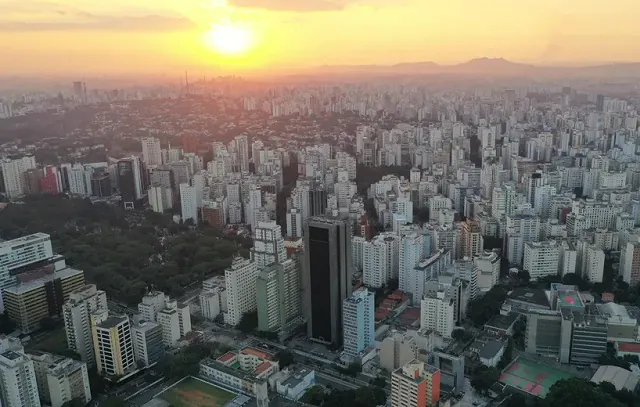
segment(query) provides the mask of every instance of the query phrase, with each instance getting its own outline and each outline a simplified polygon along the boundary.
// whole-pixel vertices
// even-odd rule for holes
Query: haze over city
[[[459,0],[440,2],[421,0],[151,0],[97,2],[92,0],[0,0],[0,45],[2,60],[0,75],[103,75],[132,73],[173,74],[186,68],[206,70],[211,69],[218,73],[288,72],[323,65],[390,65],[409,62],[432,61],[443,64],[455,64],[476,58],[489,57],[541,65],[588,65],[615,62],[633,62],[640,58],[640,42],[635,28],[640,5],[634,0],[537,1]]]

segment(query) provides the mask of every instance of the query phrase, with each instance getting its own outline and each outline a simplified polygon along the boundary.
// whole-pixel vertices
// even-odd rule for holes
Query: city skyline
[[[2,0],[4,12],[0,19],[0,46],[5,50],[6,62],[0,70],[1,75],[60,74],[74,72],[79,74],[174,73],[186,68],[211,69],[219,73],[286,72],[327,65],[389,65],[430,60],[442,64],[456,64],[476,58],[499,58],[539,65],[589,65],[605,63],[637,61],[640,49],[633,30],[633,9],[639,7],[629,0],[618,0],[606,5],[593,1],[582,2],[577,12],[570,3],[560,4],[547,0],[532,5],[519,3],[505,4],[495,0],[471,1],[463,0],[441,5],[415,0],[390,1],[382,0],[316,0],[303,2],[284,0],[266,2],[255,0],[169,1],[159,4],[144,0],[133,5],[120,1],[99,4],[85,0],[50,0],[30,1]]]

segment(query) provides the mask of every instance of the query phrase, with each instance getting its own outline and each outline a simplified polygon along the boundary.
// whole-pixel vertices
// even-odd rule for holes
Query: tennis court
[[[511,386],[532,395],[542,398],[546,396],[553,384],[560,380],[576,377],[572,374],[542,363],[519,357],[503,371],[500,378],[500,382],[506,385]]]

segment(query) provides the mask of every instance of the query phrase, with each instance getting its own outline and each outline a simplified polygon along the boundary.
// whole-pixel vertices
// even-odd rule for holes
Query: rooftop
[[[46,274],[34,280],[16,285],[16,286],[5,288],[4,291],[16,295],[21,295],[28,292],[41,287],[46,283],[58,279],[64,279],[72,277],[83,273],[83,271],[71,268],[67,268],[54,272],[50,274]]]
[[[110,329],[115,327],[123,322],[125,322],[123,321],[129,318],[125,316],[112,316],[110,317],[109,317],[104,321],[98,324],[98,327],[101,328],[106,329]]]
[[[504,315],[500,314],[496,315],[489,320],[485,325],[485,327],[493,328],[501,330],[506,330],[513,325],[518,318],[520,314],[511,311],[508,315]]]
[[[50,240],[50,235],[43,233],[36,233],[14,239],[7,241],[0,241],[0,250],[4,248],[11,248],[11,247],[27,243],[32,242],[38,239]]]
[[[257,349],[249,347],[246,347],[242,349],[241,348],[240,353],[244,355],[249,355],[257,357],[264,360],[271,360],[273,359],[273,355]]]
[[[550,308],[549,301],[543,289],[536,288],[522,287],[518,287],[511,291],[508,295],[508,299],[515,301],[531,304],[549,309]]]
[[[620,367],[607,365],[609,366],[600,366],[592,378],[591,381],[598,384],[604,381],[608,382],[614,385],[617,391],[625,389],[633,392],[637,388],[639,381],[638,375]]]

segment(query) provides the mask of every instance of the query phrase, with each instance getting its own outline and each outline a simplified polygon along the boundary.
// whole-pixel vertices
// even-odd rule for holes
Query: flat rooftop
[[[508,294],[507,298],[514,301],[522,302],[532,304],[549,309],[550,307],[549,301],[545,292],[543,289],[535,288],[522,287],[518,287],[513,290]]]
[[[506,330],[516,321],[519,316],[516,312],[511,312],[507,315],[498,314],[494,316],[484,325],[487,327],[494,328],[502,330]]]

